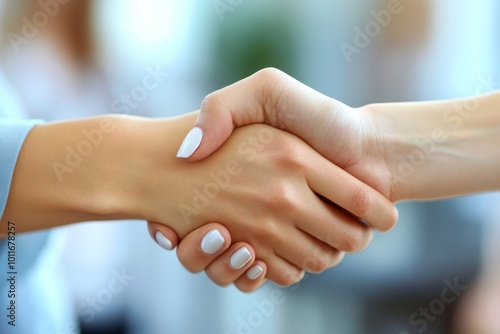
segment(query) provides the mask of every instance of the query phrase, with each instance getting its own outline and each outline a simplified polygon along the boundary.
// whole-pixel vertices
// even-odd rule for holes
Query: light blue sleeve
[[[2,216],[5,209],[6,203],[8,196],[14,170],[19,153],[27,135],[33,127],[42,122],[39,120],[24,120],[2,119],[0,117],[0,217]]]

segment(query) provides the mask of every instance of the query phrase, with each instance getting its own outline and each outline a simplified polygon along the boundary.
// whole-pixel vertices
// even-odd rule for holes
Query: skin
[[[296,136],[264,125],[254,125],[237,130],[216,153],[196,164],[174,157],[185,134],[195,123],[197,112],[178,118],[155,120],[126,116],[104,116],[73,121],[45,124],[34,128],[27,137],[17,162],[5,211],[1,219],[2,235],[6,236],[8,221],[15,221],[18,233],[55,227],[83,221],[138,219],[159,222],[168,221],[168,226],[182,239],[210,222],[221,222],[232,236],[225,241],[230,247],[218,255],[227,261],[229,254],[246,245],[252,256],[251,261],[237,271],[224,271],[228,267],[214,263],[207,273],[217,283],[223,285],[233,282],[250,267],[256,258],[267,264],[265,277],[281,285],[290,285],[301,279],[304,270],[319,272],[337,264],[342,258],[344,251],[352,252],[364,249],[372,238],[372,230],[355,216],[382,230],[389,230],[396,222],[397,214],[392,204],[384,196],[325,159]],[[197,190],[207,195],[206,186],[214,183],[213,173],[228,172],[231,176],[227,185],[216,187],[217,194],[197,208]],[[68,151],[84,151],[79,159],[67,161]],[[189,240],[195,240],[207,230],[203,230]],[[326,200],[339,206],[329,205]],[[242,287],[247,291],[253,287]]]
[[[215,150],[230,134],[233,128],[255,123],[264,123],[297,135],[323,156],[346,171],[375,188],[392,201],[437,199],[500,189],[500,176],[496,171],[500,163],[500,155],[497,148],[500,141],[500,92],[459,100],[376,104],[353,108],[319,93],[276,69],[266,69],[244,80],[208,96],[204,101],[197,124],[204,132],[204,139],[200,147],[189,160],[194,161],[203,159]],[[423,151],[423,161],[418,161],[418,152]],[[251,102],[241,105],[241,101],[245,99]],[[414,167],[407,168],[406,160]]]
[[[353,108],[317,92],[278,70],[270,68],[262,70],[243,80],[207,96],[202,105],[196,125],[202,129],[204,135],[200,146],[188,160],[192,162],[203,160],[215,151],[230,135],[234,128],[257,123],[267,124],[296,135],[327,159],[375,189],[394,202],[405,200],[428,200],[445,198],[480,192],[500,190],[500,154],[498,150],[500,139],[500,93],[497,92],[459,100],[374,104]],[[196,257],[196,246],[187,245],[192,256]],[[216,258],[207,268],[214,264],[220,265]],[[150,229],[155,230],[158,226],[152,223]]]

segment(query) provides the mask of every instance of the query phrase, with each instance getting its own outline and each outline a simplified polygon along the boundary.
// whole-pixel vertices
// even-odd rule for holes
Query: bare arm
[[[185,134],[193,125],[198,114],[193,113],[179,118],[157,120],[120,116],[106,116],[81,120],[41,125],[31,131],[21,151],[15,171],[6,209],[2,217],[3,234],[8,220],[15,221],[19,232],[48,228],[82,221],[116,219],[141,219],[161,222],[169,221],[169,225],[182,239],[190,232],[210,222],[217,221],[227,227],[235,242],[249,242],[255,249],[256,255],[269,265],[268,277],[279,284],[294,282],[301,276],[301,270],[320,271],[339,262],[343,251],[355,251],[365,248],[371,238],[370,228],[342,211],[329,206],[315,194],[319,194],[361,218],[385,230],[393,226],[397,216],[390,202],[377,192],[326,160],[297,138],[287,133],[264,126],[248,127],[235,132],[218,153],[200,163],[194,164],[176,158],[175,154]],[[320,260],[314,253],[325,255]]]
[[[394,199],[432,199],[456,196],[472,193],[500,190],[500,92],[492,94],[458,100],[409,103],[378,104],[362,107],[361,112],[371,115],[373,129],[369,131],[373,136],[368,135],[367,143],[372,143],[365,154],[372,157],[377,148],[382,148],[380,153],[387,159],[387,165],[391,171]]]

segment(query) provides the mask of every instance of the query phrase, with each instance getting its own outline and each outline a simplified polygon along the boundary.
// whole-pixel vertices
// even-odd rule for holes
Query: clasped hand
[[[339,263],[345,252],[362,251],[372,239],[372,227],[387,232],[397,221],[397,212],[391,202],[382,194],[370,187],[322,156],[319,152],[338,163],[360,153],[361,147],[344,153],[346,146],[339,131],[342,125],[349,125],[348,120],[335,119],[339,126],[333,126],[333,109],[337,106],[329,99],[274,70],[266,70],[211,95],[204,102],[197,121],[198,133],[194,138],[187,138],[183,144],[185,156],[186,144],[195,147],[188,160],[178,158],[174,163],[183,189],[166,202],[169,210],[155,219],[158,223],[151,223],[149,229],[152,236],[161,242],[166,237],[171,241],[168,248],[177,245],[177,235],[182,239],[178,251],[179,259],[188,270],[195,272],[205,269],[208,276],[219,285],[234,283],[243,291],[252,291],[264,282],[264,277],[280,285],[290,285],[301,279],[304,271],[318,273]],[[200,245],[215,233],[219,236],[220,248],[208,255]],[[300,124],[302,118],[299,109],[316,111],[317,115],[308,115],[308,119],[315,119],[324,126],[312,127],[311,121]],[[231,259],[247,251],[247,261],[239,269],[231,265]],[[295,126],[303,126],[296,133],[304,139],[267,125],[245,125],[258,122],[267,123],[291,132]],[[330,141],[330,132],[339,133],[338,141]],[[185,117],[190,121],[194,124],[194,113]],[[313,144],[318,152],[311,148],[303,139]],[[253,277],[257,271],[263,273],[257,278]],[[274,91],[267,96],[260,92]],[[288,116],[283,116],[283,110],[288,110]],[[233,126],[243,126],[233,132]],[[283,100],[276,101],[275,96],[279,96]],[[282,91],[275,91],[282,84]],[[372,184],[382,184],[376,180]]]

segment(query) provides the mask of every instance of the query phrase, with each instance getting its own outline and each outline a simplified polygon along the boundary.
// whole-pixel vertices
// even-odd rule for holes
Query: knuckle
[[[221,96],[217,92],[213,92],[205,97],[202,102],[201,107],[203,111],[203,112],[207,112],[216,111],[221,109],[223,105],[223,100]]]
[[[278,143],[280,150],[276,152],[275,156],[277,165],[282,168],[293,171],[303,170],[305,165],[304,157],[296,143],[289,140],[283,140],[283,143]]]
[[[275,184],[268,189],[270,194],[267,198],[268,205],[273,211],[278,210],[288,212],[296,212],[300,209],[300,204],[293,188],[286,182],[280,182]]]
[[[263,80],[265,82],[270,82],[281,79],[285,76],[284,72],[276,68],[272,67],[268,67],[258,71],[256,74],[258,76],[259,80]]]
[[[307,267],[306,270],[313,273],[320,273],[324,271],[329,268],[330,261],[328,257],[322,256],[316,256],[308,259],[306,263]]]
[[[388,222],[384,229],[384,231],[388,231],[393,228],[396,224],[398,220],[399,216],[399,214],[396,208],[394,208],[394,209],[390,216],[389,217]]]
[[[313,273],[320,273],[339,264],[343,258],[343,252],[339,251],[338,250],[328,246],[320,247],[316,249],[315,256],[309,259],[308,268],[307,270]]]
[[[370,189],[363,185],[359,185],[355,190],[352,197],[351,203],[353,208],[358,216],[363,216],[367,213],[371,206],[372,200]]]
[[[366,247],[367,246],[365,240],[364,232],[362,229],[356,228],[352,228],[346,234],[343,241],[342,246],[342,250],[343,250],[350,253],[360,251]]]
[[[268,67],[256,73],[256,79],[261,85],[261,90],[260,94],[264,111],[272,126],[281,129],[285,129],[286,127],[287,119],[290,115],[283,102],[287,100],[286,97],[288,91],[287,87],[288,87],[287,83],[290,78],[287,74],[276,68]]]
[[[268,242],[272,240],[273,243],[278,242],[286,242],[286,236],[283,235],[283,225],[280,220],[277,220],[275,211],[274,214],[268,200],[262,204],[263,207],[267,207],[268,212],[256,214],[252,219],[244,221],[242,226],[246,227],[245,234],[238,234],[234,233],[233,238],[233,242],[242,239],[253,247],[254,250],[259,250],[260,255],[265,254],[272,249],[273,244]]]
[[[295,268],[293,269],[288,270],[275,282],[281,286],[286,287],[290,286],[299,282],[303,277],[304,272],[298,269]]]

